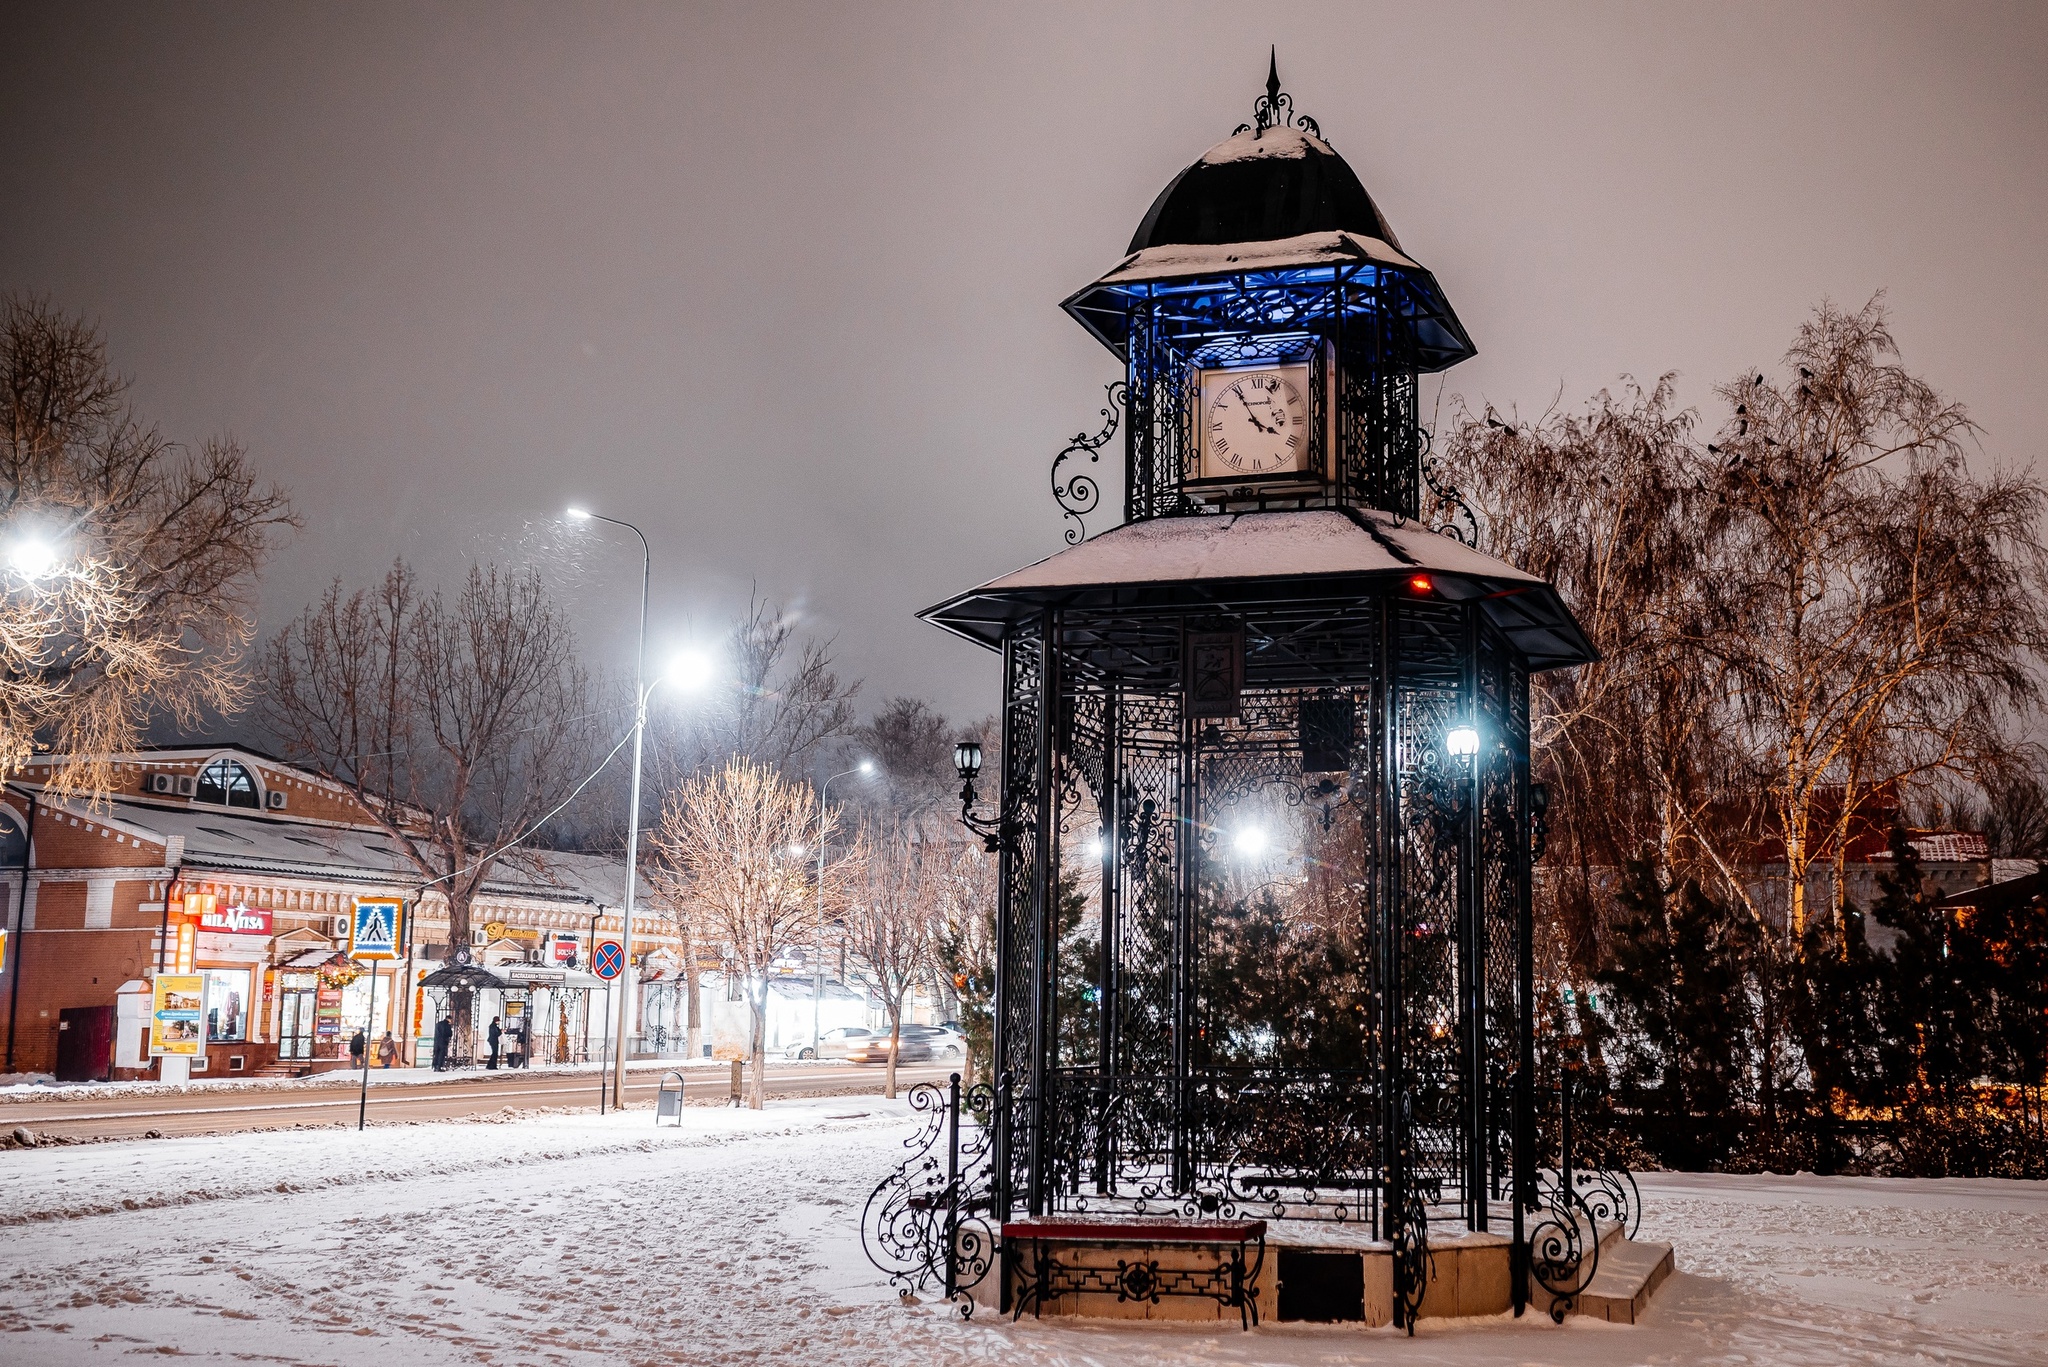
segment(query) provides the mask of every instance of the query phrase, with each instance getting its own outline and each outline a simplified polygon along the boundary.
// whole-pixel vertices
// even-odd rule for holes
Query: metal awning
[[[420,986],[438,988],[505,989],[514,985],[483,966],[472,964],[449,964],[429,974],[421,980]]]

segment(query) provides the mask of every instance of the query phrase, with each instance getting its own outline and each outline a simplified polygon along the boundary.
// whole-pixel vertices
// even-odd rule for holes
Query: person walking
[[[445,1071],[449,1064],[449,1057],[452,1041],[452,1022],[444,1016],[436,1022],[433,1039],[432,1054],[432,1066],[435,1071]]]
[[[498,1016],[494,1016],[487,1031],[487,1035],[490,1051],[487,1069],[494,1070],[498,1069],[503,1030]]]
[[[398,1053],[398,1047],[390,1031],[387,1030],[378,1043],[376,1051],[379,1065],[387,1070],[393,1067]]]
[[[357,1029],[351,1037],[349,1044],[352,1068],[364,1068],[367,1044],[366,1033],[361,1029]]]

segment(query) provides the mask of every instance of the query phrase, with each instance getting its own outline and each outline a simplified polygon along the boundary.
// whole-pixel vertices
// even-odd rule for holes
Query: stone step
[[[1573,1313],[1614,1323],[1636,1324],[1652,1295],[1674,1269],[1673,1247],[1670,1243],[1638,1241],[1621,1238],[1604,1239],[1594,1277],[1577,1299]]]

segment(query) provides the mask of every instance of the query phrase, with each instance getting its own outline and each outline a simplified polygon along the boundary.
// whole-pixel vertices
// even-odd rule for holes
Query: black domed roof
[[[1209,245],[1278,240],[1314,233],[1350,231],[1400,248],[1392,230],[1353,170],[1328,143],[1300,128],[1284,125],[1242,128],[1186,169],[1164,189],[1140,224],[1129,246],[1131,253],[1161,245]]]

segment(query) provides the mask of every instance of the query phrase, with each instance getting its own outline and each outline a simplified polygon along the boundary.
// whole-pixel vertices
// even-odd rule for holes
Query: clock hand
[[[1244,407],[1245,415],[1262,434],[1271,434],[1273,430],[1265,426],[1251,411],[1249,401],[1244,401]]]

